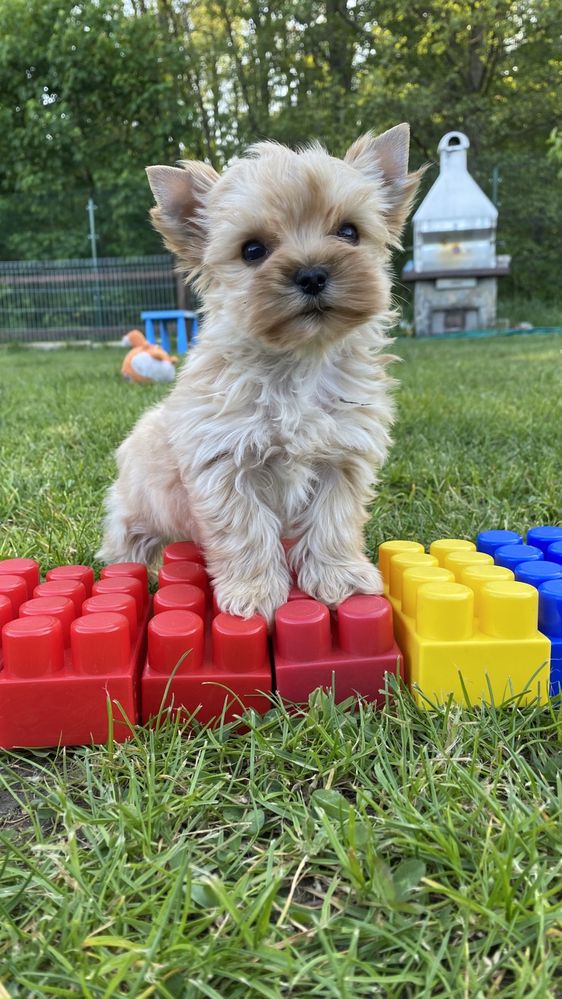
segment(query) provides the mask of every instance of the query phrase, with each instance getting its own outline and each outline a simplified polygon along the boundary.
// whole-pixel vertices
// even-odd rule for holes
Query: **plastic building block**
[[[550,691],[551,697],[562,693],[562,577],[542,583],[539,587],[539,628],[549,639],[551,643],[551,662]]]
[[[461,539],[442,539],[431,544],[429,556],[418,542],[392,541],[381,544],[379,563],[393,612],[396,639],[404,654],[405,676],[418,703],[427,707],[436,702],[442,703],[452,696],[456,702],[465,705],[492,701],[498,705],[518,694],[522,703],[537,700],[545,702],[548,692],[550,641],[538,631],[538,593],[534,587],[514,580],[511,569],[493,564],[489,551],[478,551],[472,542]]]
[[[562,563],[562,527],[546,525],[533,527],[528,530],[525,544],[521,535],[515,532],[493,530],[480,532],[477,538],[477,550],[492,555],[496,564],[505,566],[513,570],[517,577],[521,563],[529,563],[525,568],[530,572],[528,582],[539,587],[541,574],[546,579],[555,578],[548,567],[544,568],[544,563]],[[543,562],[543,569],[530,570],[531,562]]]
[[[533,527],[528,530],[527,535],[527,544],[532,545],[541,549],[546,557],[548,550],[553,543],[562,542],[562,527],[559,527],[546,525],[546,526]]]
[[[522,562],[540,561],[544,560],[544,555],[541,549],[534,546],[523,544],[515,544],[498,547],[494,554],[494,562],[498,565],[514,570]]]
[[[2,625],[0,663],[0,746],[5,748],[41,746],[76,745],[107,741],[111,731],[117,741],[130,737],[132,724],[138,720],[138,695],[140,667],[144,656],[147,618],[149,613],[148,592],[137,579],[133,580],[143,611],[139,622],[136,602],[127,583],[131,576],[124,575],[113,591],[102,595],[86,596],[94,585],[92,569],[81,566],[62,566],[49,570],[46,582],[39,583],[39,566],[31,560],[0,560],[0,621]]]
[[[205,561],[202,551],[198,545],[191,541],[185,541],[183,542],[177,542],[169,545],[164,549],[163,556],[163,562],[165,565],[173,562],[182,561],[195,562],[204,565]]]
[[[546,525],[529,528],[525,545],[521,536],[512,532],[485,531],[478,535],[477,543],[480,550],[491,551],[497,564],[510,565],[513,569],[516,580],[535,586],[539,592],[539,629],[551,640],[551,673],[550,694],[555,695],[562,691],[562,636],[560,629],[558,611],[562,581],[562,527]],[[512,534],[508,547],[496,543],[496,536]]]
[[[548,560],[561,564],[562,564],[562,541],[558,541],[553,543],[548,547],[547,552],[547,556]]]
[[[46,576],[46,581],[64,581],[73,580],[81,583],[84,587],[86,596],[90,597],[94,581],[94,572],[91,567],[73,564],[68,565],[58,566],[47,571]]]
[[[190,543],[178,543],[165,549],[158,590],[154,598],[155,613],[148,626],[148,650],[142,678],[142,719],[145,723],[169,708],[205,724],[217,720],[231,721],[249,708],[264,714],[271,706],[272,677],[265,620],[257,615],[247,620],[218,612],[213,600],[201,553]],[[191,559],[177,558],[178,554],[189,554]]]
[[[349,597],[332,613],[322,604],[305,596],[295,586],[288,602],[276,611],[273,644],[276,689],[285,700],[292,702],[306,702],[311,692],[318,687],[333,689],[337,702],[357,695],[373,701],[380,701],[385,687],[385,673],[400,673],[402,657],[393,637],[391,607],[386,599],[378,596],[358,595]]]

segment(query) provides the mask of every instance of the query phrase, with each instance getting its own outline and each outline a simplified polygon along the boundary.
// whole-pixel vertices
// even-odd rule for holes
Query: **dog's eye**
[[[356,227],[351,223],[346,222],[341,225],[336,232],[336,236],[339,238],[344,239],[355,245],[357,245],[359,241],[359,235]]]
[[[267,254],[267,248],[264,244],[257,240],[249,240],[243,246],[241,252],[242,258],[247,262],[251,263],[263,259]]]

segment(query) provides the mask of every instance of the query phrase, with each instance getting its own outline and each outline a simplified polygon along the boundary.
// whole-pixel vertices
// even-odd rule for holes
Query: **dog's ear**
[[[413,173],[408,174],[409,138],[410,129],[408,123],[402,123],[377,136],[367,133],[354,142],[345,155],[345,161],[371,179],[382,183],[384,200],[382,207],[390,237],[390,244],[400,247],[400,236],[413,202],[418,185],[425,171],[424,167]]]
[[[180,168],[165,166],[151,166],[146,168],[149,183],[157,204],[151,211],[152,222],[161,234],[167,247],[187,264],[190,271],[197,270],[202,261],[206,231],[205,227],[204,208],[206,196],[220,176],[213,168],[201,162],[193,161],[184,161]]]

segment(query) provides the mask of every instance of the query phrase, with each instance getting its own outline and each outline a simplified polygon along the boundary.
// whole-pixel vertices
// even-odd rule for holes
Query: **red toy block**
[[[64,644],[67,648],[70,644],[70,631],[71,625],[76,616],[75,606],[70,598],[63,596],[52,595],[54,596],[40,596],[24,602],[19,609],[19,617],[50,616],[58,619],[61,624]]]
[[[48,581],[38,584],[34,589],[33,596],[37,598],[42,597],[68,597],[73,603],[76,614],[80,614],[82,606],[86,598],[86,590],[83,584],[79,581],[71,579],[61,579]]]
[[[158,582],[159,588],[182,583],[196,586],[203,590],[208,596],[210,593],[210,584],[208,575],[204,566],[200,563],[196,562],[176,560],[165,564],[161,568],[158,575]]]
[[[130,576],[114,576],[112,577],[105,577],[94,583],[92,590],[92,596],[121,594],[127,594],[133,598],[136,608],[138,624],[142,621],[145,612],[146,600],[146,592],[141,582],[138,578]]]
[[[133,577],[138,579],[141,583],[146,607],[149,601],[148,578],[147,566],[142,563],[134,562],[125,562],[123,563],[113,563],[102,568],[100,574],[100,580],[117,577],[120,578],[124,576],[128,578]]]
[[[276,611],[273,647],[276,688],[284,699],[291,702],[306,702],[311,692],[318,687],[330,689],[334,686],[336,700],[340,701],[352,696],[359,696],[380,703],[385,684],[385,673],[399,673],[402,665],[402,656],[394,641],[392,626],[392,611],[387,599],[378,596],[356,595],[347,598],[332,614],[326,606],[312,599],[301,599],[299,594],[293,594],[293,598]]]
[[[23,558],[15,558],[0,561],[0,574],[6,574],[20,577],[25,580],[28,598],[32,597],[34,588],[39,582],[40,569],[38,563],[31,559]]]
[[[8,596],[0,594],[0,636],[1,634],[1,630],[6,623],[14,618],[14,611],[12,603]],[[1,646],[1,637],[0,639],[0,648]]]
[[[154,614],[170,610],[180,610],[191,611],[198,614],[201,618],[205,618],[206,600],[204,591],[197,586],[179,583],[165,586],[154,595]]]
[[[130,594],[118,592],[116,593],[104,593],[95,595],[87,599],[84,603],[82,611],[83,616],[87,616],[91,614],[106,613],[117,613],[123,616],[127,621],[129,628],[131,643],[135,640],[138,630],[137,606],[134,599]]]
[[[149,624],[147,659],[141,682],[142,720],[146,722],[167,708],[172,708],[205,724],[215,719],[233,720],[248,708],[264,714],[271,705],[272,680],[265,620],[257,615],[247,620],[221,613],[213,617],[212,602],[203,590],[190,583],[170,583],[163,586],[154,597],[155,614]],[[166,568],[195,564],[179,561],[167,563]]]
[[[177,542],[165,547],[163,551],[163,563],[166,565],[178,561],[183,561],[196,562],[205,565],[205,559],[202,550],[198,545],[191,541]]]
[[[10,600],[13,611],[13,616],[17,616],[19,612],[19,608],[23,602],[27,600],[33,594],[29,594],[27,583],[23,577],[1,572],[1,567],[2,563],[0,561],[0,594]]]
[[[293,583],[290,588],[288,596],[288,602],[295,600],[307,599],[311,599],[310,596],[300,589],[296,583]]]
[[[106,741],[109,735],[108,700],[114,739],[122,741],[131,735],[130,726],[138,720],[139,675],[146,648],[146,629],[150,607],[144,611],[140,627],[137,618],[137,600],[129,592],[113,591],[84,599],[86,587],[91,580],[90,574],[77,571],[85,567],[58,567],[61,571],[51,570],[48,582],[40,583],[36,564],[24,565],[32,560],[7,560],[12,573],[3,571],[7,562],[0,562],[0,582],[9,583],[6,593],[0,588],[0,623],[2,627],[2,652],[0,656],[0,746],[6,748],[40,746],[77,745]],[[21,568],[27,575],[12,584],[14,568]],[[143,586],[134,579],[137,599],[145,600]],[[123,574],[123,589],[130,590],[130,577]],[[31,598],[18,602],[22,587]]]
[[[83,584],[87,598],[91,595],[94,579],[94,570],[90,567],[77,564],[69,564],[71,565],[57,566],[47,571],[46,576],[46,581],[63,581],[74,580]]]

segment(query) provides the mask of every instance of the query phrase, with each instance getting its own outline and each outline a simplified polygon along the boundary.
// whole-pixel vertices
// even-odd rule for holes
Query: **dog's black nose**
[[[329,271],[324,267],[320,265],[306,267],[302,267],[295,273],[294,280],[304,294],[311,296],[317,296],[324,290],[329,278]]]

